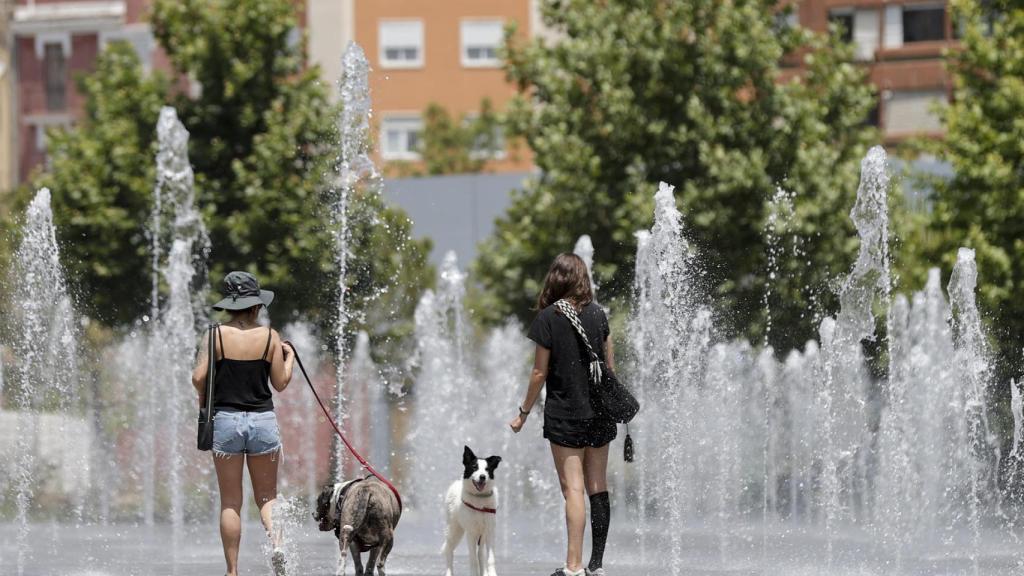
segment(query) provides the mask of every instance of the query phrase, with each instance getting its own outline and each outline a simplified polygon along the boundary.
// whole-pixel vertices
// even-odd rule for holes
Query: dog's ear
[[[477,460],[477,458],[473,452],[468,446],[464,446],[463,463],[467,466],[474,464]]]
[[[491,456],[486,459],[487,465],[487,469],[493,479],[494,471],[498,466],[503,459],[499,456]]]

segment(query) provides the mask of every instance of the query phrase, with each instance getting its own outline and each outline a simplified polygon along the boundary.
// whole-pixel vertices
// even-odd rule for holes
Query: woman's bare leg
[[[584,475],[583,471],[584,449],[567,448],[551,443],[551,449],[565,502],[568,545],[566,560],[566,569],[573,572],[582,570],[582,558],[583,538],[585,529],[586,511],[584,496]]]
[[[592,495],[607,491],[607,467],[609,455],[609,449],[610,443],[598,448],[588,447],[584,449],[583,464],[583,471],[587,494]]]
[[[214,455],[214,460],[220,495],[220,531],[227,569],[227,576],[237,576],[241,528],[240,510],[242,503],[242,481],[244,458],[242,454],[236,455]]]
[[[281,450],[265,454],[247,456],[247,463],[252,484],[255,501],[259,509],[262,522],[275,547],[280,545],[280,537],[273,532],[272,512],[277,493],[277,474],[279,462],[281,458]]]

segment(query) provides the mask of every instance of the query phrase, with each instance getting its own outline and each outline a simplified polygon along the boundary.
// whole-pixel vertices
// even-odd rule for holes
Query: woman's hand
[[[292,346],[289,342],[282,342],[281,347],[284,361],[287,362],[293,358],[294,354],[294,350]]]
[[[510,423],[510,427],[511,427],[514,433],[519,433],[525,424],[526,418],[524,414],[520,414],[513,419]]]

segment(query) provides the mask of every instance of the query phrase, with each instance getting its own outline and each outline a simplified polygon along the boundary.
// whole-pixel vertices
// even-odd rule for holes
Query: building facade
[[[127,41],[135,48],[145,69],[149,69],[159,60],[153,36],[144,18],[150,0],[16,0],[11,16],[7,45],[11,55],[12,67],[13,137],[11,147],[15,156],[15,178],[19,183],[28,179],[34,170],[46,162],[46,131],[49,127],[70,125],[82,114],[84,101],[75,84],[75,78],[94,69],[97,56],[107,43],[117,40]]]
[[[537,0],[446,0],[442,2],[425,2],[413,0],[308,0],[306,25],[309,36],[309,61],[321,66],[326,79],[334,83],[339,76],[341,55],[349,41],[357,41],[365,51],[371,67],[370,82],[377,139],[376,153],[378,162],[415,162],[419,159],[418,147],[424,126],[422,114],[430,104],[438,104],[455,117],[470,118],[479,111],[483,100],[488,99],[496,110],[501,111],[517,90],[506,78],[498,52],[506,25],[513,22],[517,24],[517,33],[524,38],[538,31]],[[504,149],[488,160],[486,170],[496,172],[521,172],[530,168],[533,162],[525,146],[512,147],[498,135]]]
[[[955,26],[951,20],[948,2],[931,0],[800,0],[794,12],[802,26],[824,33],[832,22],[840,27],[847,41],[853,44],[856,59],[867,67],[870,80],[878,89],[878,105],[870,121],[881,129],[887,143],[898,142],[912,136],[938,136],[942,134],[942,127],[935,109],[950,101],[952,83],[944,62],[944,51],[957,45]]]
[[[14,187],[15,181],[16,150],[13,131],[14,119],[12,105],[12,70],[10,54],[8,47],[10,17],[13,10],[13,0],[0,0],[0,195]]]
[[[321,66],[325,80],[333,87],[340,74],[341,55],[349,41],[360,42],[372,66],[371,86],[375,115],[376,152],[379,163],[417,161],[425,108],[436,103],[455,116],[473,116],[486,97],[500,112],[517,90],[506,78],[497,52],[505,25],[514,21],[521,37],[551,36],[539,18],[539,0],[446,0],[440,3],[411,0],[296,0],[307,35],[309,63]],[[144,17],[151,0],[0,0],[0,135],[0,190],[18,184],[45,162],[46,128],[71,124],[80,116],[84,102],[75,85],[75,77],[92,69],[100,50],[111,40],[128,40],[136,49],[145,67],[166,68],[166,59],[158,49]],[[926,0],[796,0],[794,18],[816,31],[826,31],[831,22],[841,26],[879,92],[879,103],[870,121],[880,127],[887,143],[897,142],[911,136],[942,134],[934,107],[949,100],[951,82],[943,63],[943,51],[957,44],[946,1]],[[506,147],[487,162],[487,172],[527,172],[533,166],[530,151],[523,145]]]

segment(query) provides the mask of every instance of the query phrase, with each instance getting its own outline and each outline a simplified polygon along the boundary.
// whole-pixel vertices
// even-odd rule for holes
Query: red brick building
[[[108,42],[124,39],[132,44],[146,68],[166,66],[166,59],[159,56],[149,26],[142,19],[150,0],[16,0],[9,24],[9,34],[13,79],[13,122],[15,130],[12,145],[16,154],[16,181],[25,181],[35,168],[45,162],[45,132],[48,127],[72,124],[80,115],[85,102],[74,84],[78,75],[92,71],[98,54]]]
[[[926,0],[799,0],[794,15],[804,27],[825,32],[831,22],[841,26],[847,40],[853,44],[857,60],[867,67],[870,80],[878,87],[879,103],[871,121],[881,129],[887,142],[897,142],[910,136],[927,135],[941,135],[942,128],[933,109],[949,101],[951,82],[945,68],[943,51],[957,46],[955,30],[946,1]]]

